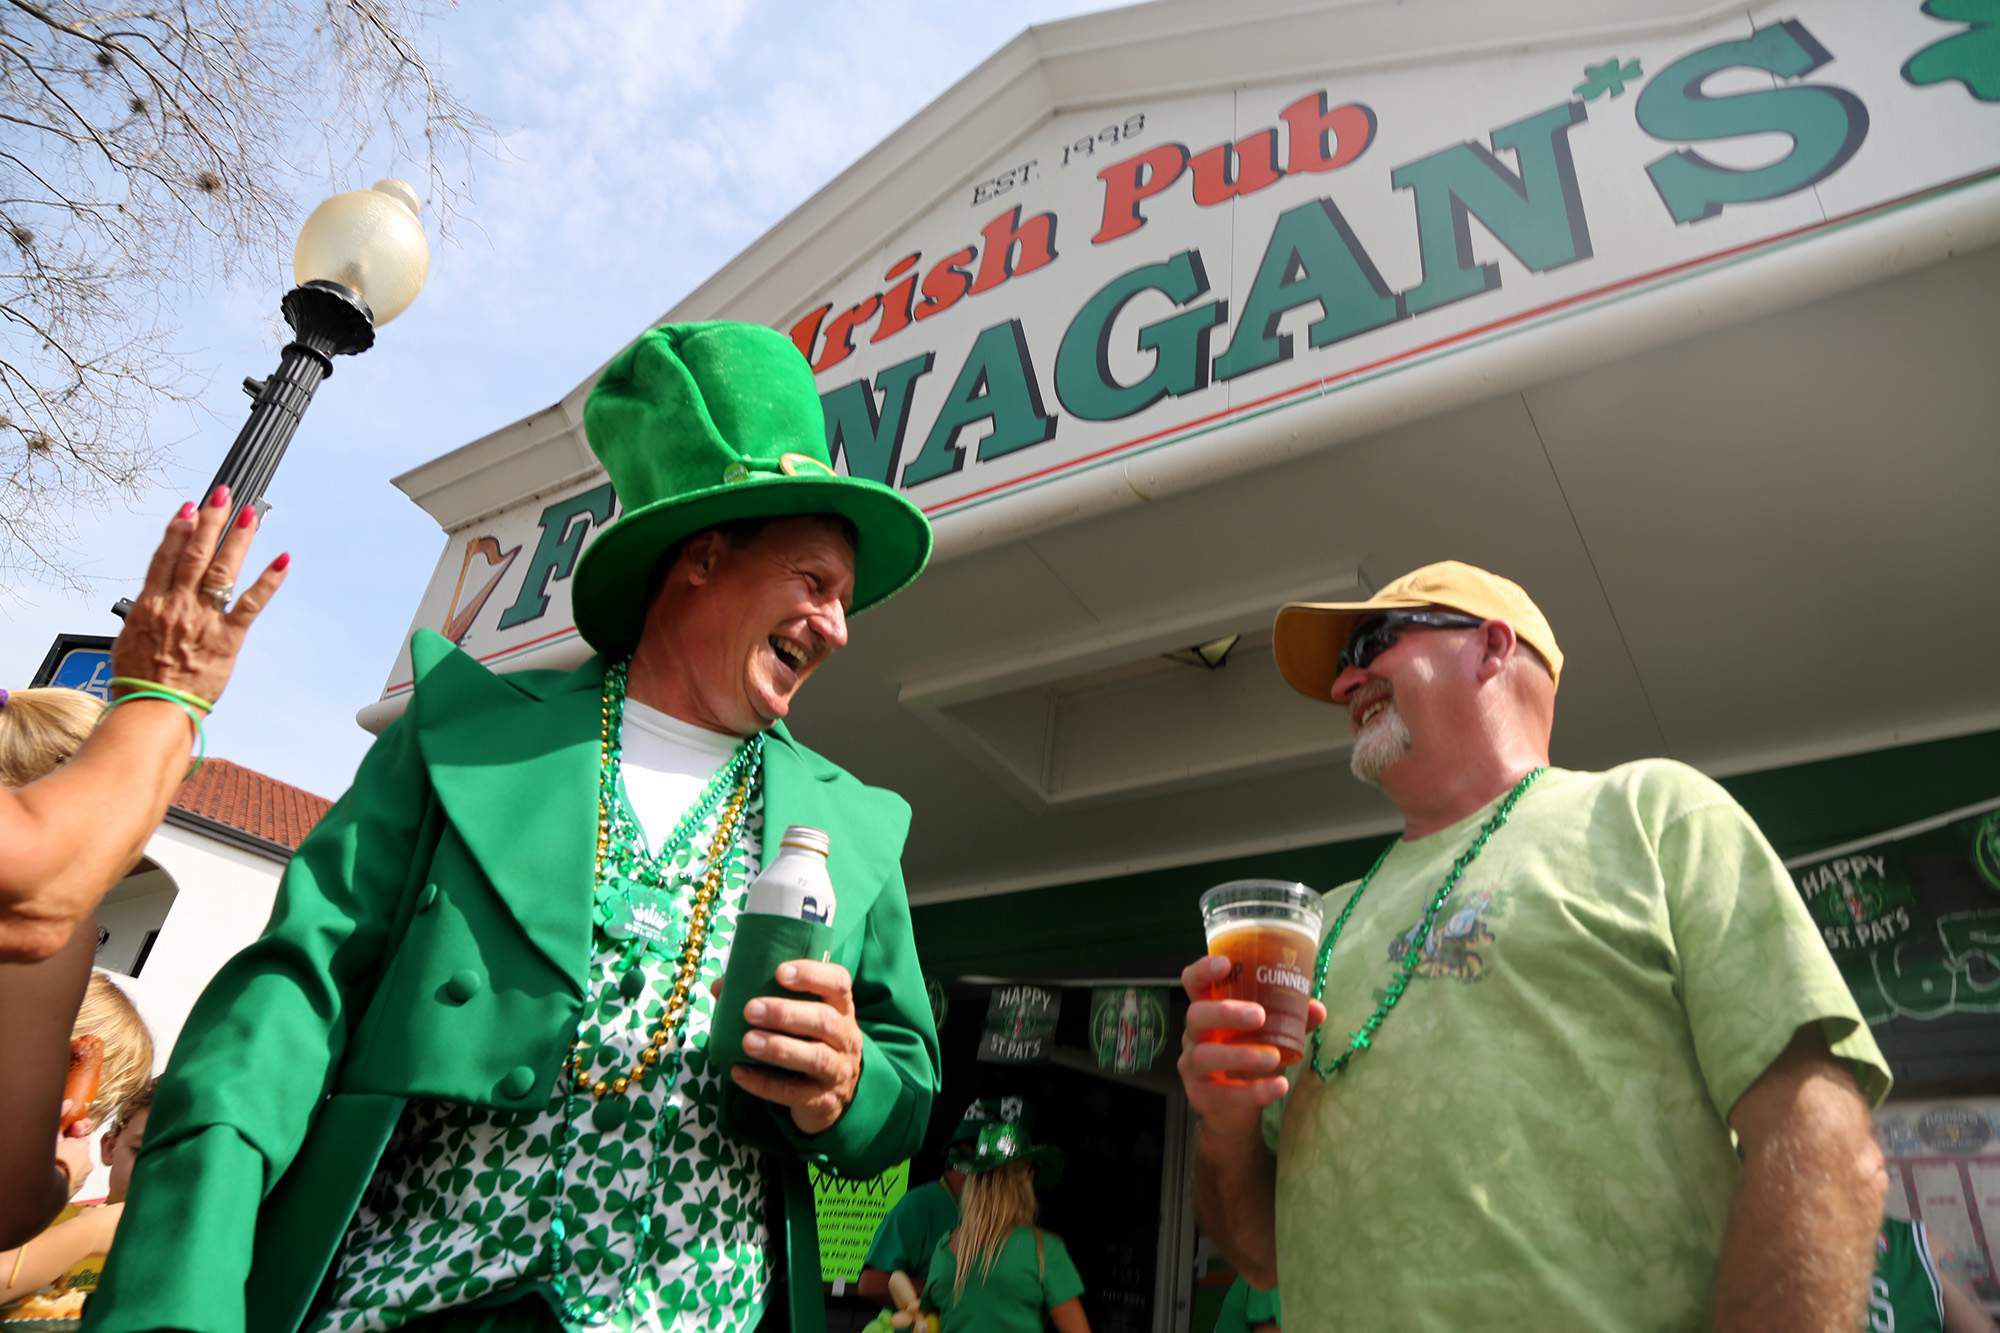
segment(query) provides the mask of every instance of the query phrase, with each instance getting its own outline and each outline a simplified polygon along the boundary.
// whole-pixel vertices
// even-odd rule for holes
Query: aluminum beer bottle
[[[828,866],[831,839],[827,831],[803,825],[789,825],[780,843],[780,853],[749,887],[743,911],[801,919],[830,927],[833,922],[836,900]]]

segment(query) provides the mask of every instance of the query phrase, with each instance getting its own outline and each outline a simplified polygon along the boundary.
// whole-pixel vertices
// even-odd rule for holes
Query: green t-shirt
[[[1406,994],[1346,1072],[1325,1083],[1302,1064],[1287,1102],[1266,1113],[1265,1132],[1277,1151],[1277,1261],[1287,1313],[1300,1329],[1461,1329],[1499,1324],[1596,1330],[1685,1329],[1707,1325],[1715,1265],[1739,1168],[1725,1116],[1801,1027],[1816,1023],[1873,1104],[1887,1094],[1889,1072],[1787,872],[1743,810],[1714,782],[1676,762],[1649,759],[1599,774],[1552,769],[1524,796],[1441,910]],[[1328,1052],[1343,1049],[1393,975],[1430,899],[1498,802],[1448,829],[1394,847],[1332,953],[1325,990]],[[1352,884],[1326,896],[1327,926],[1352,893]]]
[[[942,1182],[934,1181],[909,1189],[882,1221],[864,1260],[864,1267],[891,1273],[900,1269],[919,1282],[926,1279],[930,1254],[958,1223],[957,1202]]]
[[[1246,1333],[1265,1324],[1281,1324],[1279,1295],[1277,1290],[1263,1291],[1251,1286],[1246,1279],[1239,1276],[1232,1284],[1221,1305],[1211,1333]]]
[[[1867,1316],[1861,1326],[1870,1333],[1943,1333],[1943,1294],[1924,1224],[1888,1217],[1878,1234]]]
[[[1043,1312],[1082,1295],[1083,1283],[1061,1240],[1052,1233],[1042,1232],[1042,1253],[1038,1259],[1034,1228],[1018,1227],[1005,1239],[991,1272],[983,1278],[977,1265],[968,1277],[962,1297],[954,1298],[956,1259],[947,1242],[941,1241],[933,1252],[923,1295],[924,1307],[940,1312],[942,1333],[1042,1333]]]

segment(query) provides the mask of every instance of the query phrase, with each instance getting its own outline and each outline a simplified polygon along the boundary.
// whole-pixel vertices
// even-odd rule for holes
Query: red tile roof
[[[208,758],[191,778],[184,782],[171,802],[173,806],[293,850],[332,805],[332,801],[224,759]]]

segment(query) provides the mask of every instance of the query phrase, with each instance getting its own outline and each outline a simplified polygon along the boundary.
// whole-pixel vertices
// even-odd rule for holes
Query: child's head
[[[100,1151],[110,1171],[107,1198],[109,1202],[122,1202],[126,1196],[134,1163],[143,1144],[147,1121],[156,1085],[156,1080],[149,1080],[119,1109],[117,1122],[100,1142]]]
[[[149,1030],[124,992],[102,972],[93,973],[72,1031],[72,1038],[88,1035],[99,1037],[104,1045],[103,1065],[97,1093],[84,1115],[100,1125],[119,1113],[121,1107],[152,1079],[154,1052]]]

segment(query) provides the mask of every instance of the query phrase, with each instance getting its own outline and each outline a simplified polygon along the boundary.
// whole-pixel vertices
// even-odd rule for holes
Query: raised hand
[[[249,588],[236,595],[234,585],[256,529],[255,509],[246,505],[225,536],[222,530],[230,512],[228,487],[218,486],[199,509],[190,501],[174,516],[151,560],[142,588],[111,651],[112,675],[152,681],[214,702],[226,687],[250,625],[283,583],[290,561],[289,554],[278,555]]]

